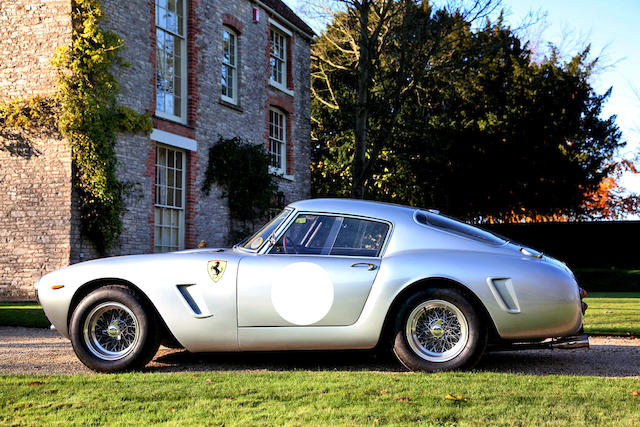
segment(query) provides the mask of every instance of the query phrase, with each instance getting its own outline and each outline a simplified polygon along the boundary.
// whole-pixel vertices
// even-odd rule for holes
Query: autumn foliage
[[[586,209],[593,217],[604,219],[618,219],[628,214],[640,211],[640,195],[628,193],[620,184],[622,176],[625,172],[630,172],[637,175],[639,171],[638,165],[633,160],[623,160],[613,165],[611,174],[601,181],[597,190],[586,194]]]

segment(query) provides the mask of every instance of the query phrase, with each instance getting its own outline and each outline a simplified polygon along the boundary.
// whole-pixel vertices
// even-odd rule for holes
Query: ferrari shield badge
[[[218,282],[224,273],[226,268],[227,262],[226,260],[209,260],[208,263],[207,268],[209,275],[214,282]]]

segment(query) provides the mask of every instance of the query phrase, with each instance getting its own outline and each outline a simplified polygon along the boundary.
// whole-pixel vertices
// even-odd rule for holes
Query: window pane
[[[163,227],[162,230],[161,244],[164,246],[170,246],[171,232],[169,228]]]
[[[228,70],[227,66],[223,63],[221,71],[221,76],[222,94],[226,96],[230,96],[228,94],[228,89],[227,76]]]
[[[174,170],[172,169],[168,169],[167,172],[167,183],[170,187],[171,186],[175,187],[175,181]]]
[[[244,248],[251,249],[257,249],[265,241],[266,241],[291,212],[291,209],[286,209],[278,215],[269,222],[262,228],[250,238],[246,239],[242,243]]]
[[[234,96],[233,89],[234,85],[233,76],[233,72],[232,69],[228,76],[228,79],[227,84],[228,82],[227,91],[227,96],[231,98],[235,97]]]
[[[231,65],[235,65],[235,36],[231,34],[229,42],[229,62]]]
[[[340,230],[331,251],[331,255],[364,256],[369,256],[374,257],[378,255],[388,231],[388,225],[383,223],[371,221],[349,218],[345,218],[341,225]]]
[[[164,111],[164,93],[160,91],[157,91],[156,100],[156,110],[160,111]]]
[[[184,153],[180,151],[158,145],[156,152],[156,206],[154,214],[154,251],[159,252],[182,249],[181,244],[184,228],[180,221],[184,211],[182,202],[184,183],[183,159]]]
[[[155,227],[154,228],[154,245],[159,246],[160,242],[161,230],[161,228],[157,226]]]
[[[182,99],[179,97],[174,97],[174,115],[178,116],[182,116]]]
[[[176,157],[176,161],[175,166],[176,168],[181,170],[183,166],[183,162],[182,157],[183,159],[183,153],[179,151],[176,151],[175,153]]]
[[[286,119],[284,114],[274,110],[269,110],[269,144],[270,164],[275,168],[280,170],[284,169],[284,158],[283,154],[285,151],[285,139],[284,128]]]
[[[415,217],[417,222],[421,224],[434,227],[452,233],[475,240],[499,246],[505,244],[505,240],[500,237],[482,229],[469,225],[443,215],[440,215],[429,212],[418,211]]]
[[[318,255],[325,254],[329,254],[330,246],[339,230],[340,225],[343,219],[342,217],[302,214],[297,217],[293,223],[280,239],[276,243],[270,253],[281,254],[313,254]]]
[[[184,91],[183,85],[187,82],[182,77],[185,58],[183,53],[184,39],[184,31],[183,0],[156,0],[157,11],[156,16],[156,97],[156,110],[161,112],[180,117],[184,112],[182,106],[182,99]]]

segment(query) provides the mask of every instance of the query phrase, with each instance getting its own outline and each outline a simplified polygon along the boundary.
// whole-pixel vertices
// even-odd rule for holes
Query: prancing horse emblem
[[[211,278],[214,282],[218,282],[224,273],[227,264],[227,260],[210,260],[208,262],[207,269],[209,274]]]

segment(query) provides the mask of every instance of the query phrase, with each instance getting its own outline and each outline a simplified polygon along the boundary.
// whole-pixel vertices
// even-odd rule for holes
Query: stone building
[[[313,31],[280,0],[102,0],[105,19],[102,26],[119,34],[125,40],[123,55],[131,67],[115,70],[121,85],[118,102],[137,111],[152,114],[154,129],[149,137],[144,134],[118,134],[117,152],[119,180],[131,185],[125,197],[122,234],[110,250],[110,255],[146,253],[194,247],[203,239],[209,247],[227,244],[229,217],[226,200],[215,187],[208,197],[200,191],[209,147],[220,137],[238,137],[266,147],[272,158],[271,168],[281,176],[277,180],[285,204],[308,196],[310,189],[309,151],[310,140],[309,49]],[[81,236],[77,202],[71,184],[72,168],[68,143],[51,129],[27,133],[4,129],[0,134],[0,287],[0,299],[33,299],[33,283],[44,273],[96,256],[94,248]],[[71,41],[71,0],[0,0],[0,102],[15,98],[51,94],[55,89],[55,74],[49,63],[57,48]]]

